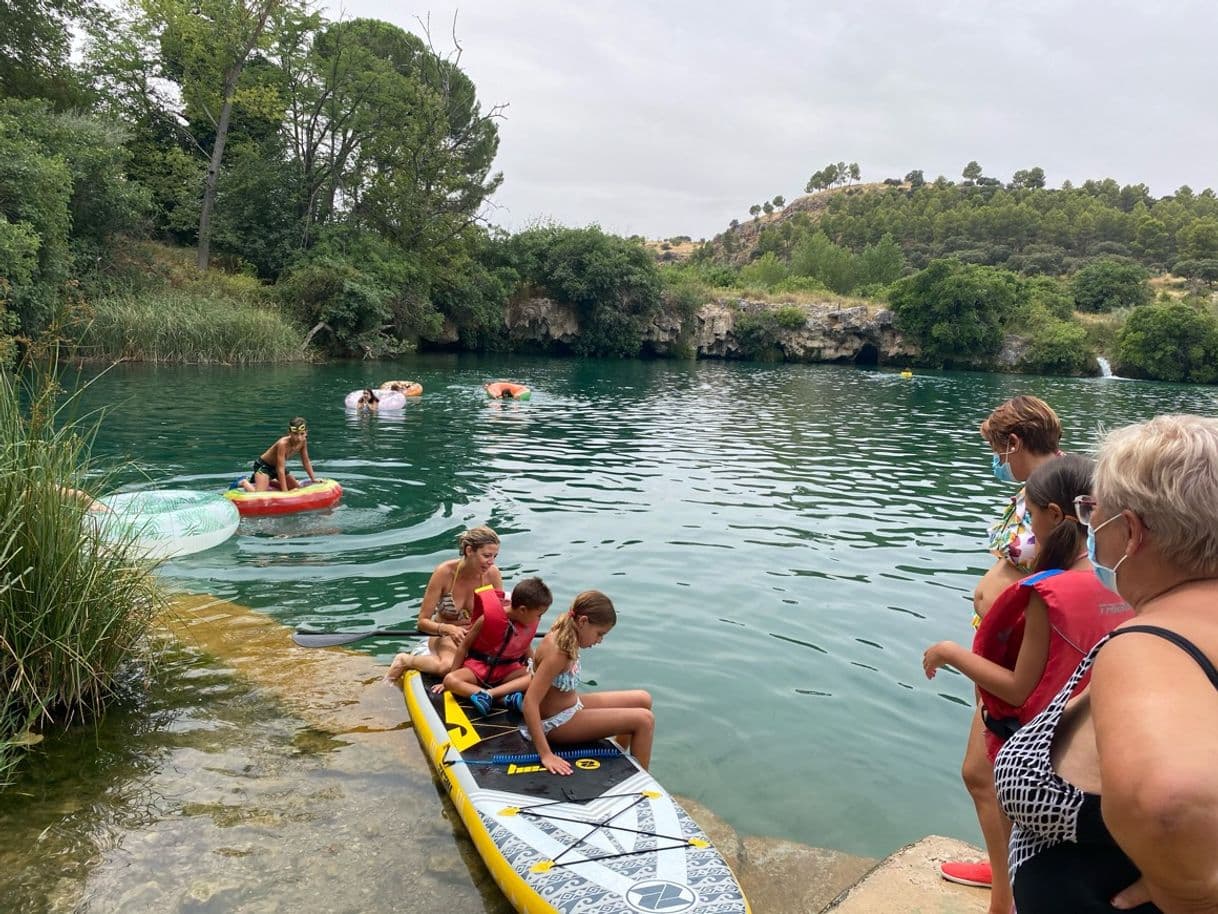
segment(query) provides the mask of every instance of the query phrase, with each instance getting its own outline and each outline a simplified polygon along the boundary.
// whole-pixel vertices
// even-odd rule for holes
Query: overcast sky
[[[575,0],[479,0],[414,6],[394,0],[343,0],[343,16],[381,18],[417,33],[428,14],[437,49],[450,50],[454,11],[463,68],[474,81],[484,106],[507,104],[496,168],[506,175],[490,220],[514,231],[540,219],[656,238],[684,234],[709,237],[765,199],[800,195],[809,176],[830,161],[859,162],[864,180],[880,180],[921,168],[929,180],[942,173],[955,181],[970,158],[979,161],[986,175],[1007,180],[1015,169],[1041,166],[1051,187],[1092,177],[1147,183],[1157,197],[1188,183],[1196,190],[1218,183],[1218,65],[1218,3],[1173,0],[1162,3],[965,0],[914,4],[892,0],[718,3]],[[338,0],[328,0],[330,17],[338,17]]]

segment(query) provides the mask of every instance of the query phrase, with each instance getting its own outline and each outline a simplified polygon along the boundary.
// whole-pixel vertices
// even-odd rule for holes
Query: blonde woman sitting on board
[[[421,632],[431,635],[428,655],[401,653],[396,655],[385,677],[387,682],[398,682],[408,669],[442,677],[451,671],[453,659],[470,626],[475,589],[488,584],[497,590],[503,590],[502,576],[495,564],[500,544],[498,535],[489,527],[479,526],[465,531],[458,538],[459,558],[443,561],[433,571],[422,601],[417,626]]]

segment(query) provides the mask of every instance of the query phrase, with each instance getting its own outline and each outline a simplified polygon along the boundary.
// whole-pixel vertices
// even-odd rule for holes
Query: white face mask
[[[1117,514],[1095,527],[1088,524],[1087,547],[1087,554],[1096,576],[1102,585],[1115,593],[1119,593],[1117,586],[1117,571],[1121,565],[1129,556],[1125,553],[1113,568],[1101,564],[1096,557],[1096,545],[1095,532],[1123,515]]]

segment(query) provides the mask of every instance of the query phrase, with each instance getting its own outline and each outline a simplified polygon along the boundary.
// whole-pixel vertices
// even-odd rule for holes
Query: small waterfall
[[[1114,377],[1109,361],[1105,358],[1101,356],[1097,356],[1097,360],[1101,373],[1101,378],[1110,378]]]

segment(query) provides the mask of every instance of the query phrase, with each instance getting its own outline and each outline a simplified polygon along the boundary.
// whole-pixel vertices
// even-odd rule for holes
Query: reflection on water
[[[1101,422],[1110,427],[1165,411],[1212,412],[1212,390],[1145,383],[925,373],[907,380],[894,373],[814,366],[428,356],[393,367],[357,363],[249,369],[119,366],[90,389],[91,402],[113,405],[99,448],[107,456],[134,460],[126,484],[221,489],[300,412],[310,419],[310,452],[317,471],[344,483],[344,501],[332,511],[279,519],[243,520],[236,537],[214,550],[172,561],[165,570],[182,587],[246,604],[288,623],[303,620],[355,627],[410,621],[435,563],[454,554],[454,535],[468,525],[488,522],[501,533],[504,579],[540,573],[563,605],[581,588],[604,588],[619,606],[621,624],[585,661],[586,674],[605,688],[645,686],[655,693],[659,731],[654,770],[666,787],[701,801],[742,831],[879,856],[930,832],[977,839],[972,809],[957,776],[972,687],[960,676],[922,677],[920,654],[932,640],[970,638],[968,591],[989,562],[980,544],[1011,490],[995,482],[976,426],[996,403],[1019,392],[1042,395],[1062,413],[1068,450],[1090,448]],[[340,405],[346,392],[389,375],[419,378],[427,392],[393,417],[350,414]],[[528,402],[486,401],[480,384],[497,376],[518,377],[535,390]],[[363,643],[382,663],[401,645],[381,639]]]

